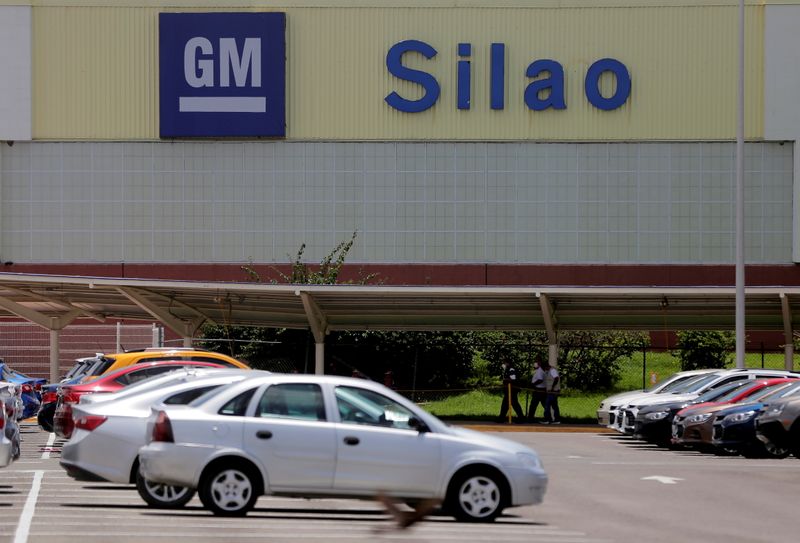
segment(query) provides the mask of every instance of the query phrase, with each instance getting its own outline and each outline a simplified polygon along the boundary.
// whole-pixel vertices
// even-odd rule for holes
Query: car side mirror
[[[413,416],[408,419],[408,426],[413,429],[417,430],[420,433],[425,433],[430,431],[430,429],[426,423],[416,417]]]

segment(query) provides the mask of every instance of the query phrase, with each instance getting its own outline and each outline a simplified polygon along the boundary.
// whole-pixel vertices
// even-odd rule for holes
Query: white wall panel
[[[31,23],[31,6],[0,6],[0,140],[30,140],[32,136],[31,106],[32,102],[31,93],[32,70],[31,66],[32,50]]]
[[[359,234],[348,260],[367,263],[650,263],[729,264],[734,259],[734,143],[446,143],[138,142],[100,143],[23,142],[0,148],[0,228],[2,257],[18,262],[180,262],[287,263],[304,242],[308,261],[317,261],[357,230]],[[792,256],[793,146],[756,142],[747,144],[746,258],[752,263],[790,263]]]

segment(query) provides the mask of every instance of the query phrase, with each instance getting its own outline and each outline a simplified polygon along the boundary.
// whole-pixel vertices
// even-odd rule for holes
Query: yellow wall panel
[[[376,140],[397,139],[420,140],[663,140],[730,139],[736,137],[737,13],[735,4],[723,5],[571,8],[541,7],[475,8],[289,7],[284,10],[269,1],[262,8],[287,12],[287,138],[292,139]],[[149,1],[146,7],[87,7],[34,5],[34,138],[39,139],[158,139],[158,12],[164,10],[203,11],[211,8],[206,1],[199,7],[161,8]],[[405,55],[405,63],[433,73],[442,87],[438,103],[428,111],[412,114],[395,111],[383,101],[393,89],[409,99],[417,96],[420,87],[394,78],[385,68],[386,53],[393,43],[409,39],[425,40],[439,52],[431,61],[414,54]],[[596,59],[613,57],[627,65],[632,77],[631,97],[623,107],[611,112],[595,109],[584,97],[583,82],[587,69]],[[748,139],[763,136],[763,5],[747,7],[747,107],[745,125]],[[546,57],[564,65],[567,110],[536,112],[526,109],[523,99],[528,63]],[[492,42],[506,43],[506,109],[494,112],[489,106],[489,47]],[[456,109],[456,48],[459,41],[472,43],[473,82],[471,111]]]

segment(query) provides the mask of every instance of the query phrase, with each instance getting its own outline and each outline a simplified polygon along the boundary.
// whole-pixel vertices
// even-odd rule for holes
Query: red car
[[[74,428],[74,422],[72,416],[72,404],[77,403],[82,395],[98,392],[107,393],[117,391],[129,385],[157,375],[183,368],[192,367],[209,367],[226,368],[224,364],[220,363],[178,360],[173,361],[160,361],[135,364],[101,376],[89,382],[62,386],[58,389],[58,398],[53,423],[53,430],[56,435],[66,439],[70,438]]]

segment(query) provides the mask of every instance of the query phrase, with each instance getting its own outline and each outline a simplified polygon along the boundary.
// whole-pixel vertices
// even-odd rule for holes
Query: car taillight
[[[107,420],[107,416],[93,415],[85,415],[78,418],[74,420],[74,427],[77,429],[81,429],[91,431],[95,429],[102,424]]]
[[[57,402],[58,398],[58,394],[55,392],[45,392],[42,396],[42,404]]]
[[[174,442],[174,438],[170,420],[164,411],[159,411],[153,428],[152,437],[151,441],[158,442]]]
[[[21,388],[22,393],[30,393],[33,391],[33,387],[29,384],[23,384]]]
[[[76,392],[70,391],[63,394],[62,399],[62,403],[78,403],[81,396],[89,392]]]

